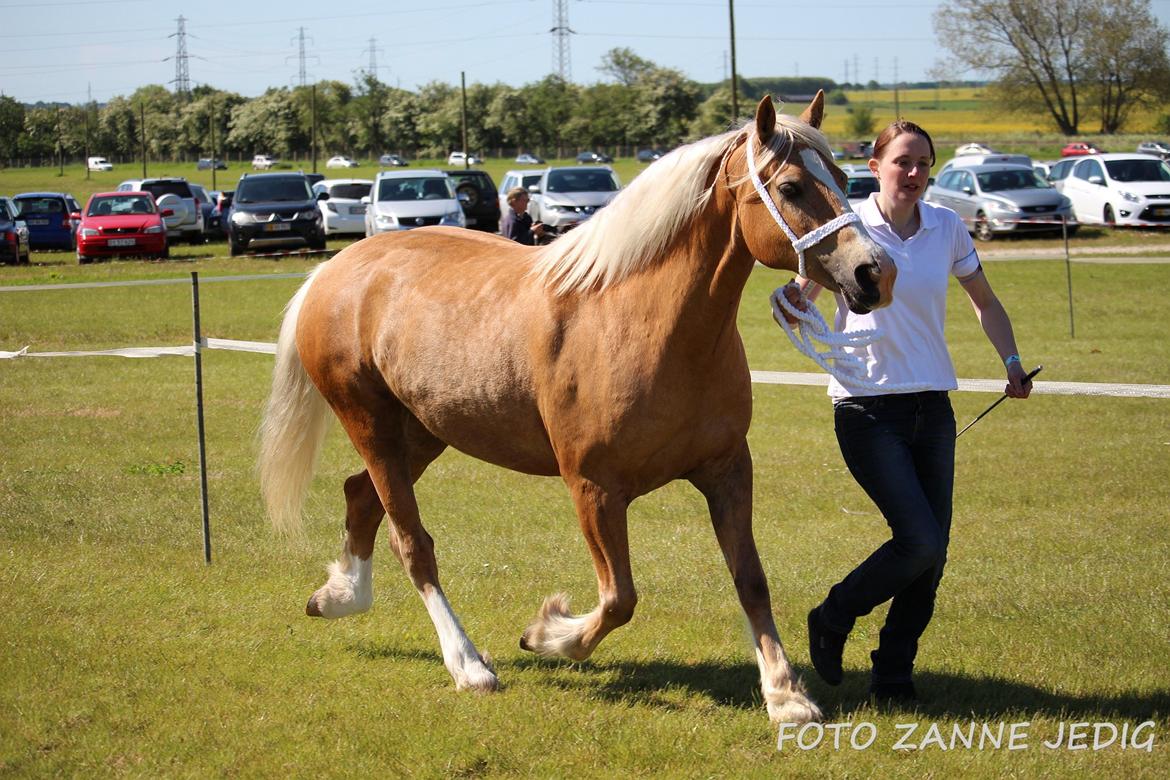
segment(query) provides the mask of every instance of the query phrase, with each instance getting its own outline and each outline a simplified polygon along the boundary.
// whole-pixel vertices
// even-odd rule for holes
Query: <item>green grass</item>
[[[15,776],[569,776],[767,777],[788,776],[1166,776],[1170,694],[1170,560],[1167,401],[1042,395],[1003,405],[959,441],[954,540],[935,618],[920,653],[921,710],[878,712],[862,704],[869,656],[884,610],[861,621],[845,652],[846,680],[838,689],[821,685],[808,665],[803,614],[884,535],[884,524],[840,463],[823,389],[758,385],[754,388],[755,532],[770,580],[777,621],[792,659],[831,722],[875,722],[879,740],[868,750],[775,751],[740,611],[699,494],[676,483],[636,501],[630,519],[632,558],[641,600],[633,622],[611,636],[585,665],[540,661],[517,649],[517,638],[545,595],[564,589],[584,608],[596,598],[592,567],[562,484],[497,469],[448,451],[418,483],[419,503],[436,545],[445,588],[474,642],[493,656],[505,688],[491,697],[457,693],[442,665],[431,622],[383,540],[375,559],[375,607],[369,614],[332,623],[306,618],[302,607],[339,548],[343,511],[340,482],[359,465],[338,429],[329,438],[307,508],[307,538],[293,543],[276,540],[263,519],[253,472],[254,436],[272,367],[268,356],[210,351],[203,356],[214,564],[202,564],[191,360],[27,359],[0,362],[0,592],[7,607],[0,645],[0,774]],[[1164,300],[1170,266],[1074,265],[1078,338],[1069,338],[1062,262],[988,263],[992,283],[1012,314],[1026,363],[1044,362],[1044,380],[1170,383]],[[0,293],[0,349],[79,349],[190,342],[190,289],[176,286]],[[128,278],[305,271],[310,261],[199,257],[184,263],[120,262],[80,267],[61,254],[44,254],[32,268],[0,268],[0,284]],[[208,336],[272,341],[295,279],[202,284],[202,326]],[[898,723],[952,725],[1029,721],[1029,750],[892,751]],[[753,369],[813,370],[771,323],[766,294],[786,278],[760,268],[749,281],[739,319]],[[1157,722],[1154,750],[1045,750],[1060,721],[1136,723]],[[951,287],[949,338],[960,377],[996,377],[1002,370],[955,284]],[[995,398],[989,394],[955,393],[956,418],[968,421]]]

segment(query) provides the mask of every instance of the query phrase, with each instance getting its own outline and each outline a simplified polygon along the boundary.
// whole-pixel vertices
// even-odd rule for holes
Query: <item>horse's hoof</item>
[[[317,603],[316,593],[310,597],[306,606],[306,615],[313,617],[324,617],[324,616]]]
[[[528,642],[527,635],[525,632],[520,638],[519,643],[520,649],[531,652],[535,652],[535,650]]]

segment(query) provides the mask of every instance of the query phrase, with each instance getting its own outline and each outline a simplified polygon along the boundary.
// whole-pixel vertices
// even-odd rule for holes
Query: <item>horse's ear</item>
[[[774,133],[776,120],[776,112],[770,95],[765,95],[758,105],[755,120],[756,131],[759,138],[764,142],[768,141]]]
[[[824,94],[823,90],[819,90],[802,114],[800,118],[808,124],[815,128],[819,129],[823,118],[824,100]]]

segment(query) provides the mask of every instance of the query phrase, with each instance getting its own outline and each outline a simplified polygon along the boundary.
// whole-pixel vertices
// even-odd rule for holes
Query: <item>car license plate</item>
[[[31,219],[26,221],[28,225],[35,226],[45,226],[49,225],[49,220],[45,219]]]
[[[134,246],[136,243],[136,239],[132,238],[116,238],[108,240],[108,245],[112,247],[119,247]]]
[[[268,223],[264,225],[265,232],[278,232],[291,230],[291,225],[288,223],[279,222],[281,223]]]
[[[366,209],[364,205],[349,206],[349,213],[352,215],[361,215],[366,213]]]
[[[1159,207],[1150,209],[1151,215],[1161,217],[1166,216],[1170,216],[1170,207]]]

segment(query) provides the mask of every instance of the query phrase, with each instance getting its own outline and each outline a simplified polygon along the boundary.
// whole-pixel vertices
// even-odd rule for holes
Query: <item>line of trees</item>
[[[102,104],[27,107],[0,95],[0,159],[51,160],[101,154],[123,161],[140,157],[144,122],[146,154],[151,159],[186,161],[212,155],[239,158],[262,152],[284,158],[308,157],[315,132],[317,154],[377,155],[385,152],[434,157],[462,147],[462,96],[459,87],[433,81],[411,92],[389,86],[365,73],[353,84],[326,80],[310,86],[273,88],[252,99],[208,86],[197,86],[188,97],[176,95],[159,85],[150,85]],[[520,150],[560,155],[572,149],[657,146],[671,147],[687,139],[716,133],[731,125],[729,86],[701,85],[675,70],[660,67],[625,48],[607,52],[599,69],[613,80],[584,87],[552,75],[518,88],[500,84],[470,84],[465,91],[469,151]],[[757,92],[777,86],[774,79],[758,86],[741,80],[740,104],[749,107]],[[835,87],[830,79],[804,79],[787,84],[791,92]]]

